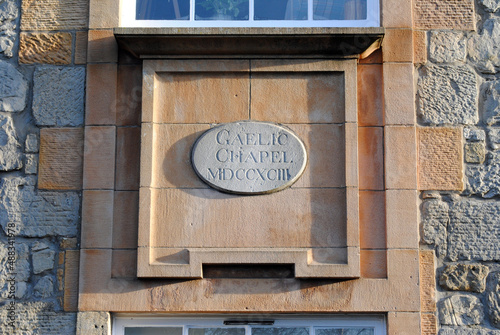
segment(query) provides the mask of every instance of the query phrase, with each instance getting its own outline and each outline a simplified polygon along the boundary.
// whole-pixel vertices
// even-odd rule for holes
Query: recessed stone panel
[[[152,200],[155,216],[152,220],[151,244],[156,247],[191,248],[189,247],[206,248],[308,247],[346,247],[345,205],[346,201],[345,191],[341,189],[296,189],[292,188],[268,195],[252,196],[243,196],[226,194],[212,189],[175,189],[153,190]]]
[[[345,86],[344,77],[342,72],[309,73],[305,72],[287,73],[276,72],[252,73],[251,100],[251,115],[253,119],[264,121],[283,123],[342,123],[345,119],[345,98],[343,90],[337,88]]]
[[[315,61],[308,64],[295,61],[216,61],[144,60],[141,138],[141,176],[139,198],[138,277],[203,277],[202,265],[261,264],[293,264],[296,277],[356,278],[360,276],[360,259],[358,223],[358,193],[356,105],[356,74],[354,61]],[[280,165],[278,169],[290,169],[286,182],[270,185],[260,181],[260,172],[274,171],[274,165]],[[223,169],[231,169],[226,176],[234,182],[243,178],[243,172],[251,171],[242,190],[234,185],[219,185]],[[211,182],[205,173],[212,167]]]

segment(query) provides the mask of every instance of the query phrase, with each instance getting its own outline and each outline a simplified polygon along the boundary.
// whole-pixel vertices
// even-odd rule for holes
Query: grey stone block
[[[491,284],[489,292],[487,296],[488,307],[489,317],[491,324],[497,328],[500,328],[500,272],[492,273],[491,280]]]
[[[476,264],[453,264],[447,265],[440,277],[439,283],[444,289],[456,291],[469,291],[481,293],[486,289],[486,279],[489,273],[489,268],[486,266],[478,263]]]
[[[444,325],[462,326],[471,325],[477,325],[482,323],[484,318],[483,305],[477,297],[470,295],[454,295],[441,301],[438,304],[440,322]]]
[[[449,213],[450,220],[448,230],[448,256],[452,261],[463,260],[500,260],[500,220],[500,202],[484,201],[464,198],[458,201],[454,201],[450,206]]]
[[[39,138],[37,134],[28,134],[26,138],[25,145],[25,152],[28,153],[38,153],[39,151]]]
[[[500,0],[479,0],[479,3],[483,5],[488,12],[497,12],[500,8]]]
[[[25,157],[25,174],[37,174],[38,168],[39,155],[37,154],[26,154]]]
[[[15,294],[21,294],[23,287],[27,289],[26,285],[19,285],[27,281],[28,281],[31,275],[31,265],[29,260],[30,256],[28,247],[26,244],[18,243],[15,246],[15,255],[16,259],[15,264],[16,282],[19,286],[19,290]],[[9,252],[7,243],[0,243],[0,297],[6,299],[8,295],[8,285],[6,281],[11,273],[8,261]],[[19,295],[20,298],[23,295]]]
[[[439,335],[500,335],[500,331],[484,329],[471,328],[465,327],[455,328],[445,327],[447,328],[443,328],[439,331]]]
[[[29,335],[33,334],[54,335],[58,335],[75,334],[76,324],[76,313],[57,313],[52,303],[35,302],[23,303],[16,303],[16,318],[15,325],[17,332],[14,334],[24,334]],[[12,328],[8,327],[7,316],[8,311],[5,307],[0,310],[0,323],[3,325],[0,328],[0,335],[13,335]]]
[[[13,57],[13,49],[17,38],[16,29],[17,27],[16,20],[19,14],[19,9],[16,1],[12,0],[9,0],[0,2],[0,53],[2,53],[8,57]]]
[[[465,62],[467,53],[466,50],[466,42],[464,38],[464,34],[462,32],[448,31],[431,31],[430,35],[429,50],[429,59],[434,62],[439,63]]]
[[[474,142],[481,141],[485,141],[486,138],[485,131],[483,130],[470,127],[465,127],[464,130],[464,138],[468,141]]]
[[[77,233],[77,229],[79,218],[80,199],[78,193],[74,192],[62,192],[36,191],[36,178],[33,176],[26,177],[13,177],[0,179],[0,224],[5,231],[8,223],[14,222],[19,236],[35,237],[52,236],[76,237]]]
[[[77,328],[76,335],[111,335],[111,318],[109,312],[79,312],[77,320]]]
[[[84,116],[85,69],[82,67],[41,67],[36,69],[34,74],[33,103],[33,115],[38,126],[78,126],[83,124]]]
[[[34,289],[33,288],[35,297],[40,298],[48,298],[53,295],[54,289],[54,281],[52,277],[50,276],[44,276],[35,284]]]
[[[0,171],[9,171],[21,169],[23,165],[23,160],[22,147],[19,142],[16,130],[15,130],[13,121],[11,117],[6,115],[0,115]]]
[[[485,160],[486,150],[484,143],[478,142],[474,142],[476,143],[469,143],[465,144],[465,161],[468,163],[482,164]]]
[[[469,194],[476,194],[486,198],[491,198],[500,194],[500,152],[490,152],[487,157],[484,165],[468,165],[465,170],[466,180],[466,192]]]
[[[16,285],[16,297],[17,299],[21,299],[25,297],[27,292],[28,292],[28,284],[25,282],[17,282]]]
[[[423,242],[428,244],[435,245],[436,249],[436,253],[438,257],[446,256],[447,248],[447,228],[449,220],[449,206],[446,202],[434,198],[431,200],[425,201],[422,205],[423,231]]]
[[[54,268],[55,252],[51,250],[47,249],[46,250],[38,251],[33,253],[32,257],[33,263],[33,270],[34,274],[38,274],[43,272],[47,270],[51,270]]]
[[[488,131],[488,137],[491,144],[491,148],[495,150],[498,150],[500,147],[500,129],[496,128],[490,128]]]
[[[419,115],[424,123],[433,125],[452,124],[450,125],[465,124],[476,124],[479,120],[477,104],[478,104],[477,84],[477,80],[475,72],[467,66],[438,66],[430,65],[423,68],[418,81],[418,93]]]
[[[478,34],[472,34],[468,42],[468,54],[470,59],[478,70],[484,73],[496,73],[500,67],[500,18],[492,18],[485,21],[481,30]]]
[[[481,90],[482,106],[484,122],[489,125],[492,125],[500,123],[500,81],[491,81],[493,82],[488,82],[482,85]]]
[[[26,97],[28,86],[26,81],[21,73],[12,65],[4,61],[0,61],[0,112],[18,112],[23,111],[26,105]]]
[[[424,242],[435,246],[437,255],[442,258],[448,256],[452,261],[465,260],[487,261],[500,260],[500,213],[500,202],[471,199],[458,197],[447,201],[433,199],[425,201],[422,205],[422,226]]]

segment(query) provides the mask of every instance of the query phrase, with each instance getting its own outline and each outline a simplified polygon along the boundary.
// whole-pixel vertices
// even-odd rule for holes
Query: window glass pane
[[[307,328],[290,328],[286,327],[281,328],[281,327],[270,327],[266,328],[252,328],[252,335],[309,335],[309,329]]]
[[[367,0],[313,0],[314,20],[364,20],[367,16],[367,5],[366,7]]]
[[[137,0],[136,7],[136,20],[189,20],[189,0]]]
[[[245,329],[243,328],[191,328],[187,331],[189,335],[245,335]]]
[[[249,16],[249,0],[195,0],[195,20],[248,20]]]
[[[372,328],[363,328],[359,327],[361,328],[341,328],[321,329],[317,329],[315,333],[315,335],[374,335],[374,329]]]
[[[126,326],[124,335],[182,335],[182,327],[127,327]]]
[[[254,8],[255,12],[254,19],[257,20],[307,20],[307,0],[254,0]]]

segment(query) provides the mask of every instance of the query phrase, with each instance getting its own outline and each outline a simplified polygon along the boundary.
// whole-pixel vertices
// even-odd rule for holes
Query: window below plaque
[[[150,317],[148,318],[118,317],[114,319],[113,335],[245,335],[382,335],[386,333],[384,316],[368,316],[364,315],[319,317],[315,316],[296,316],[292,317],[268,315],[262,316],[232,315],[219,317],[175,318]]]
[[[126,27],[376,27],[380,25],[379,3],[375,0],[122,0],[121,15],[121,26]]]

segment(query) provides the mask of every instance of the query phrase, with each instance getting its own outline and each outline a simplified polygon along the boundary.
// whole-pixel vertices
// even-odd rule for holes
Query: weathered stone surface
[[[35,284],[34,289],[33,287],[35,297],[42,298],[47,298],[51,296],[53,294],[54,290],[54,281],[52,277],[50,276],[44,276]]]
[[[110,318],[110,314],[107,312],[78,312],[76,335],[108,335],[111,329]]]
[[[421,335],[435,335],[437,332],[437,316],[433,313],[421,313]],[[405,326],[404,330],[408,329],[406,325]]]
[[[29,258],[29,249],[27,245],[23,244],[17,244],[15,252],[16,252],[16,261],[15,265],[16,281],[19,283],[24,282],[29,280],[31,273]],[[7,277],[10,272],[8,266],[8,245],[5,243],[0,243],[0,288],[5,286]],[[2,297],[5,298],[6,292],[5,289],[2,293]]]
[[[478,142],[474,143],[467,143],[465,146],[465,161],[468,163],[472,163],[479,164],[483,163],[485,159],[486,151],[484,143]]]
[[[75,47],[75,55],[74,60],[75,64],[86,64],[87,60],[87,55],[88,37],[88,33],[87,31],[84,31],[80,32],[76,32]]]
[[[461,1],[439,0],[415,0],[413,5],[414,7],[414,27],[424,29],[446,29],[469,30],[473,30],[475,26],[474,13],[474,5],[473,1]]]
[[[418,188],[421,190],[463,190],[463,148],[462,141],[463,137],[461,128],[433,127],[420,127],[418,130],[418,164],[419,168],[418,175]]]
[[[493,150],[497,150],[500,149],[500,129],[498,128],[492,128],[488,129],[488,137],[490,142],[490,146]]]
[[[500,0],[479,0],[478,2],[483,5],[488,12],[494,12],[498,11],[499,8],[500,10]]]
[[[425,243],[434,244],[439,257],[448,256],[452,261],[465,260],[500,260],[500,224],[500,202],[488,201],[456,197],[447,201],[432,199],[424,202],[422,206],[423,230],[423,239]]]
[[[424,123],[437,125],[446,124],[476,124],[479,120],[477,106],[477,81],[475,72],[467,66],[438,66],[430,65],[423,68],[418,81],[418,93],[419,115]]]
[[[478,70],[484,73],[497,73],[500,67],[500,18],[492,18],[485,21],[481,30],[478,34],[473,34],[468,41],[468,52],[469,58],[474,64]]]
[[[2,53],[8,57],[12,57],[16,38],[17,37],[16,30],[17,25],[16,20],[19,14],[19,10],[17,6],[16,1],[10,0],[0,2],[0,53]]]
[[[59,30],[82,29],[87,27],[88,17],[88,7],[89,1],[85,0],[24,0],[22,3],[22,17],[21,30]]]
[[[500,233],[500,203],[496,202],[487,202],[470,199],[461,199],[463,200],[454,201],[450,207],[450,220],[448,230],[448,255],[451,260],[500,260]]]
[[[433,199],[425,202],[422,205],[423,231],[423,243],[432,244],[436,246],[436,253],[438,257],[446,256],[447,248],[447,228],[449,220],[449,204],[439,199]]]
[[[79,212],[80,202],[78,194],[74,192],[52,192],[36,191],[36,179],[33,175],[26,177],[18,177],[4,178],[0,179],[0,224],[5,231],[9,222],[14,222],[19,236],[27,236],[38,237],[54,235],[73,237],[77,235],[77,227],[79,220]]]
[[[81,67],[38,67],[34,74],[33,103],[33,113],[37,125],[42,126],[78,126],[83,124],[84,112],[85,68]]]
[[[500,272],[497,272],[491,275],[492,282],[491,285],[491,289],[487,296],[488,308],[489,315],[490,321],[495,328],[500,328]]]
[[[71,63],[72,43],[72,35],[69,33],[61,33],[21,33],[20,38],[19,61],[20,63],[29,64],[37,63],[46,64],[54,64],[58,65]]]
[[[481,92],[483,116],[484,120],[488,125],[492,125],[500,123],[500,81],[492,81],[484,84],[481,88]]]
[[[500,0],[479,0],[479,3],[484,6],[487,12],[494,13],[499,9],[500,9]]]
[[[37,174],[38,164],[38,155],[36,154],[26,154],[25,157],[25,174]]]
[[[434,313],[436,310],[435,294],[436,288],[434,258],[434,252],[431,250],[421,250],[419,254],[419,265],[420,274],[419,272],[420,290],[420,300],[421,312],[430,313]]]
[[[28,284],[25,282],[19,282],[17,283],[16,284],[16,297],[17,299],[21,299],[24,298],[28,290]]]
[[[40,137],[39,177],[38,184],[39,189],[53,189],[78,190],[82,188],[83,158],[83,142],[84,134],[82,128],[46,128],[41,130]]]
[[[447,265],[440,278],[439,284],[444,288],[448,290],[459,291],[469,291],[481,293],[486,289],[486,279],[489,273],[489,269],[487,266],[480,264],[462,264],[453,264]]]
[[[15,334],[35,335],[50,335],[75,334],[76,317],[76,313],[56,313],[54,310],[54,305],[51,303],[38,302],[22,303],[16,303],[16,316],[15,327],[17,332]],[[13,329],[7,326],[7,308],[2,308],[0,312],[0,321],[2,325],[0,328],[0,335],[6,335],[13,334]]]
[[[65,311],[78,311],[79,279],[79,272],[80,250],[68,250],[66,252],[64,274],[64,297],[63,302]]]
[[[484,329],[480,329],[466,328],[465,327],[459,328],[453,328],[445,327],[447,328],[442,328],[439,333],[439,335],[500,335],[500,331]]]
[[[26,97],[28,86],[22,74],[12,65],[4,61],[0,61],[0,112],[19,112],[24,110],[26,103]]]
[[[17,134],[13,121],[11,117],[7,115],[0,115],[0,171],[6,171],[17,170],[23,167],[23,160],[22,147],[19,142]]]
[[[33,133],[34,134],[28,134],[26,138],[25,145],[25,152],[28,153],[38,153],[39,149],[39,140],[38,135]]]
[[[454,295],[439,302],[439,315],[441,324],[459,326],[480,324],[484,318],[483,305],[477,297],[470,295]]]
[[[465,62],[466,56],[466,42],[464,39],[464,35],[462,32],[448,31],[431,31],[430,35],[429,56],[430,60],[437,63]]]
[[[33,270],[34,274],[38,274],[43,272],[47,270],[50,270],[54,268],[55,252],[51,250],[47,249],[46,250],[38,251],[33,253],[32,257],[33,265]]]
[[[78,239],[76,238],[61,238],[59,245],[60,248],[63,249],[76,249],[78,244]]]
[[[465,172],[466,176],[466,192],[469,194],[478,194],[486,198],[490,198],[500,194],[500,152],[492,152],[488,154],[484,165],[468,165]]]
[[[464,130],[464,136],[467,141],[475,142],[480,141],[484,141],[486,138],[485,131],[480,129],[477,129],[469,127],[465,127]]]

